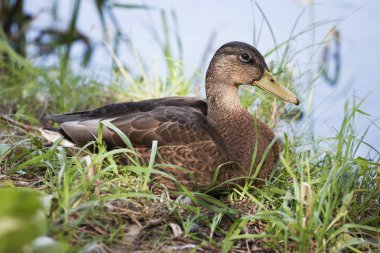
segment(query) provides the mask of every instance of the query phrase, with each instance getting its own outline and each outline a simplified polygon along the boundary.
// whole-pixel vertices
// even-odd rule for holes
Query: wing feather
[[[211,140],[210,134],[211,128],[208,123],[206,118],[207,108],[206,102],[193,98],[174,97],[170,98],[155,99],[136,102],[132,102],[108,105],[97,109],[93,111],[88,111],[59,115],[52,115],[48,118],[61,124],[61,129],[78,145],[82,146],[90,141],[94,140],[97,135],[100,120],[108,120],[127,135],[135,146],[151,147],[152,140],[157,140],[159,146],[185,145],[200,141],[207,141]],[[121,138],[111,129],[105,127],[103,131],[103,138],[109,147],[122,146],[126,146]]]

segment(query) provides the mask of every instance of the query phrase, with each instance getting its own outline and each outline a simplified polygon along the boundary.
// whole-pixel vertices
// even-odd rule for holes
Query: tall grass
[[[273,176],[273,180],[269,180],[264,188],[256,189],[257,195],[254,200],[261,203],[258,211],[251,215],[244,216],[237,221],[241,223],[253,222],[251,223],[266,222],[266,230],[261,234],[240,234],[231,232],[231,237],[225,239],[225,246],[231,240],[247,238],[253,239],[268,238],[270,243],[281,252],[311,252],[340,251],[354,248],[358,251],[369,251],[378,244],[379,228],[378,228],[380,192],[376,187],[378,160],[372,161],[355,156],[355,151],[362,141],[353,124],[355,117],[361,113],[360,106],[363,101],[350,103],[347,101],[345,108],[345,116],[340,128],[335,137],[328,140],[330,148],[323,150],[314,150],[307,149],[301,152],[297,152],[295,146],[287,138],[284,145],[284,151],[280,158],[281,164]],[[244,194],[236,190],[236,198],[251,198],[250,194]],[[294,138],[303,138],[303,136],[294,136]],[[304,142],[300,145],[310,146]],[[368,219],[375,222],[368,223]],[[276,206],[277,208],[266,208]],[[235,230],[240,228],[231,228]]]
[[[271,126],[280,130],[277,134],[284,144],[279,162],[262,187],[256,187],[249,178],[245,186],[236,188],[224,196],[214,197],[205,193],[193,192],[182,186],[177,192],[169,192],[165,187],[151,180],[151,175],[159,175],[175,181],[171,175],[160,170],[160,164],[153,163],[156,153],[154,144],[149,165],[141,163],[127,137],[108,122],[102,122],[105,126],[113,128],[127,144],[128,148],[107,151],[103,146],[101,133],[97,142],[88,144],[97,146],[96,152],[92,153],[87,148],[64,148],[55,143],[48,146],[34,130],[27,131],[8,121],[1,120],[0,153],[0,187],[32,188],[41,192],[50,199],[46,214],[48,227],[46,234],[63,244],[64,251],[89,251],[97,248],[113,251],[151,250],[174,251],[236,251],[273,250],[277,252],[366,252],[379,250],[380,193],[378,188],[379,152],[373,157],[359,157],[356,152],[361,145],[365,145],[365,133],[359,133],[355,127],[356,120],[368,116],[360,109],[365,100],[350,99],[346,101],[344,119],[332,137],[320,139],[310,133],[291,131],[301,112],[261,92],[243,88],[241,95],[242,104]],[[172,95],[184,95],[197,93],[190,80],[184,76],[181,61],[174,60],[172,53],[175,49],[169,42],[170,32],[165,29],[163,47],[164,60],[169,70],[166,77],[150,76],[134,48],[134,59],[140,67],[140,73],[135,76],[124,73],[122,63],[114,74],[114,80],[106,84],[95,79],[74,73],[64,64],[49,68],[41,68],[20,57],[4,41],[0,45],[0,55],[7,56],[0,61],[1,77],[1,96],[8,98],[0,103],[1,111],[20,122],[38,126],[46,114],[92,108],[106,103],[124,100],[134,100]],[[291,42],[315,28],[309,27],[296,34],[294,28],[287,41],[275,43],[275,48],[266,54],[269,58],[280,49],[284,54],[269,65],[271,69],[290,89],[300,91],[306,105],[311,104],[313,87],[320,74],[305,68],[305,73],[313,73],[312,81],[307,87],[286,66],[296,52],[292,52]],[[117,162],[120,156],[126,156],[130,163],[124,166]],[[181,40],[176,33],[176,47],[181,52]],[[117,62],[117,56],[110,49],[110,53]],[[163,14],[162,20],[164,24],[168,21]],[[311,120],[306,116],[304,124]],[[266,23],[270,26],[269,20],[265,17]]]

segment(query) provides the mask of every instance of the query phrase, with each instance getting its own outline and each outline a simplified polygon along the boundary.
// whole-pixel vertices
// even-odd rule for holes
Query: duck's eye
[[[248,63],[252,61],[252,59],[250,55],[246,53],[244,53],[240,55],[240,59],[244,62]]]

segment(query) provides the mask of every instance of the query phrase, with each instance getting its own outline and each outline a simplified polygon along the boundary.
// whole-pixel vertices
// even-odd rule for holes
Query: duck
[[[244,184],[247,178],[255,174],[258,185],[268,177],[279,158],[281,149],[278,141],[272,143],[275,137],[274,132],[259,119],[244,108],[239,99],[238,90],[241,85],[255,86],[287,102],[299,105],[300,101],[291,91],[281,84],[270,71],[261,53],[254,47],[247,43],[235,41],[222,45],[215,53],[207,69],[205,81],[206,100],[193,97],[169,97],[111,104],[92,110],[61,114],[49,115],[48,119],[59,125],[53,130],[78,147],[82,147],[92,141],[96,140],[100,123],[106,121],[111,123],[128,137],[140,159],[144,162],[148,163],[152,147],[152,143],[156,140],[157,148],[156,163],[161,163],[160,168],[176,179],[159,175],[154,178],[169,189],[176,189],[180,186],[184,186],[191,190],[225,189]],[[128,146],[114,128],[103,126],[102,140],[108,149],[123,148]],[[264,158],[264,162],[259,163]]]

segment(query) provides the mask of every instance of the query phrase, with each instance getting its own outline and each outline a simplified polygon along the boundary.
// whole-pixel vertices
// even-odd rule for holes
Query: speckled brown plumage
[[[265,150],[274,138],[273,131],[243,108],[239,100],[237,91],[240,84],[252,84],[263,76],[264,71],[268,69],[262,56],[256,49],[247,44],[238,42],[224,44],[215,54],[208,69],[206,77],[206,93],[207,101],[186,97],[173,97],[107,105],[96,110],[49,116],[50,119],[60,124],[59,131],[68,139],[81,147],[97,136],[99,121],[108,120],[126,134],[134,145],[143,160],[148,161],[153,140],[158,140],[158,163],[173,164],[162,168],[174,175],[178,181],[191,189],[207,189],[211,184],[216,168],[221,164],[231,162],[221,167],[217,181],[218,185],[230,179],[247,176],[250,167],[255,144],[257,141],[258,147],[254,168],[259,164]],[[267,177],[279,157],[279,146],[276,142],[269,152],[259,174],[259,178],[263,179]],[[109,148],[126,146],[120,137],[113,131],[105,127],[103,131],[103,139]],[[176,188],[173,182],[164,178],[159,178],[169,188]],[[185,167],[188,171],[184,171],[175,166]],[[248,54],[250,58],[246,60],[244,54]],[[225,184],[221,187],[228,187],[232,184]],[[238,180],[237,183],[241,183],[245,180]]]

